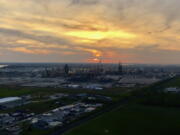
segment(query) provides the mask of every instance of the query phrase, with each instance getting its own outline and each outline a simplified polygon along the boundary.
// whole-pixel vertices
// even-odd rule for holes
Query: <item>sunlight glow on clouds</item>
[[[27,61],[31,62],[35,61],[58,62],[98,62],[100,59],[105,62],[117,62],[120,60],[124,62],[141,63],[148,63],[171,64],[180,63],[179,56],[180,58],[180,7],[179,9],[180,1],[178,0],[96,0],[18,0],[0,0],[0,55],[1,53],[0,61],[5,62]]]
[[[30,54],[47,54],[52,53],[48,50],[34,49],[30,50],[32,49],[28,49],[24,47],[20,47],[16,48],[11,48],[10,50],[17,52],[25,53]]]
[[[97,40],[108,39],[106,38],[110,39],[114,38],[125,39],[129,39],[137,37],[133,34],[128,33],[121,31],[105,31],[107,32],[99,31],[69,31],[71,32],[67,32],[66,35],[75,37],[87,39],[92,40]]]

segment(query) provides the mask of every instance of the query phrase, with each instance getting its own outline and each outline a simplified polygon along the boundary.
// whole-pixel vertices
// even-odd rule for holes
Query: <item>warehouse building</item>
[[[22,104],[22,98],[18,97],[7,97],[5,98],[0,98],[0,105],[1,107],[12,108],[18,106]]]

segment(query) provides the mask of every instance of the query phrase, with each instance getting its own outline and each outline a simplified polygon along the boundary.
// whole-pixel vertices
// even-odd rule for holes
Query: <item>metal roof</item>
[[[0,98],[0,104],[4,103],[11,102],[19,100],[21,100],[21,98],[19,97],[8,97],[6,98]]]

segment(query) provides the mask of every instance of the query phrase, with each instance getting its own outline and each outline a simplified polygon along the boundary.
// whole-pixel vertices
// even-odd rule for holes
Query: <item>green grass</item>
[[[37,95],[42,97],[45,96],[50,95],[56,93],[66,93],[70,94],[85,93],[94,94],[98,94],[106,96],[109,96],[116,100],[118,99],[123,95],[121,94],[128,93],[129,91],[129,89],[125,88],[115,88],[107,89],[100,91],[87,90],[81,89],[75,89],[57,88],[40,88],[22,87],[16,87],[0,86],[0,98],[4,97],[15,96],[30,95],[34,96],[32,95],[37,96]]]
[[[44,102],[32,103],[18,107],[15,107],[15,108],[2,111],[0,111],[0,113],[4,113],[15,112],[17,110],[27,110],[27,111],[32,113],[36,113],[40,114],[38,113],[43,113],[56,108],[59,106],[53,103],[55,102],[49,101],[48,102]]]
[[[164,92],[165,89],[169,87],[180,87],[180,77],[176,77],[163,81],[159,82],[148,87],[145,87],[141,89],[133,91],[132,93],[133,97],[135,97],[138,102],[142,104],[150,105],[172,107],[180,107],[180,94],[178,93],[168,93]]]
[[[4,110],[0,110],[0,113],[7,113],[14,112],[18,110],[27,110],[29,112],[38,114],[46,112],[54,109],[59,107],[60,105],[55,103],[57,102],[57,101],[66,105],[66,104],[70,104],[76,101],[65,98],[61,98],[63,99],[55,100],[46,101],[42,101],[35,103],[31,103],[17,107],[10,109]]]
[[[162,89],[162,90],[168,87],[180,87],[180,78],[178,75],[177,77],[165,80],[166,81],[163,81],[156,83],[149,87],[147,88],[152,89]]]
[[[11,87],[13,88],[1,87],[0,88],[0,97],[16,96],[19,96],[33,93],[34,91],[30,89],[24,89],[20,88],[22,89]]]
[[[121,108],[117,108],[117,109],[107,113],[78,127],[73,129],[67,133],[63,134],[66,135],[118,135],[179,135],[180,133],[180,109],[170,108],[153,107],[149,107],[137,105],[128,105],[128,106]]]
[[[164,86],[169,87],[180,87],[180,77],[176,77],[176,78],[171,79],[169,82],[165,83],[164,82]]]

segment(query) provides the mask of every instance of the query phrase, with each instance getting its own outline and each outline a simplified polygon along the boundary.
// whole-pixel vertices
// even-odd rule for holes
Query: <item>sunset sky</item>
[[[104,62],[110,62],[114,63],[120,61],[127,63],[171,64],[180,64],[180,0],[0,0],[0,62],[97,62],[101,59]]]

